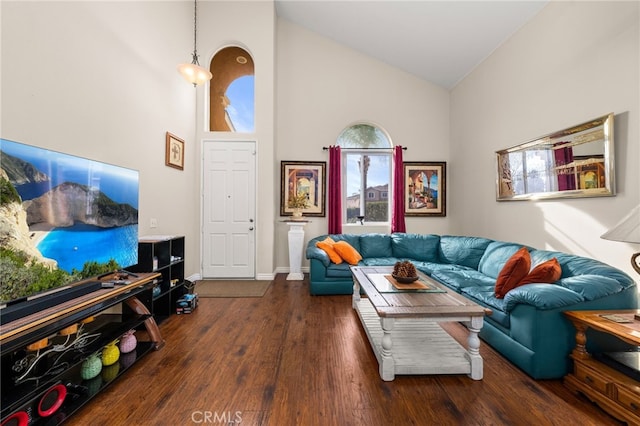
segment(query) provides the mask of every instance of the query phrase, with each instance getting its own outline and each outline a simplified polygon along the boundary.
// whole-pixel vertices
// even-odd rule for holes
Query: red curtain
[[[402,146],[394,146],[393,171],[393,201],[391,223],[391,233],[398,232],[402,233],[406,232],[405,218],[404,213],[404,186]]]
[[[339,146],[331,146],[329,149],[329,165],[328,188],[328,234],[338,234],[342,233],[342,209],[341,204],[342,200],[341,193],[341,150]]]

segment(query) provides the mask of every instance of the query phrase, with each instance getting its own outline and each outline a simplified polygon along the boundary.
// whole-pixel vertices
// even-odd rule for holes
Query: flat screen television
[[[138,223],[139,171],[4,139],[0,140],[0,321],[9,312],[8,307],[38,299],[75,287],[90,276],[110,270],[124,269],[138,263]]]

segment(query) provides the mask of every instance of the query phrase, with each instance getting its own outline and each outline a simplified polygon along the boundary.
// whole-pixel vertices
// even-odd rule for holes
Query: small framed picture
[[[404,168],[405,216],[446,216],[446,162],[404,162]]]
[[[300,209],[305,216],[325,217],[325,174],[326,162],[286,161],[281,161],[281,195],[280,216],[293,216],[294,210]]]
[[[165,163],[167,166],[182,170],[184,169],[184,156],[185,142],[180,138],[174,135],[169,132],[166,132],[166,148]]]

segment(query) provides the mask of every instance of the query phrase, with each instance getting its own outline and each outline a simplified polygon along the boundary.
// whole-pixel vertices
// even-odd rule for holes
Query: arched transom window
[[[245,50],[236,46],[232,46],[220,50],[212,59],[210,69],[213,75],[210,85],[210,131],[225,131],[249,133],[254,132],[254,63],[250,54]]]

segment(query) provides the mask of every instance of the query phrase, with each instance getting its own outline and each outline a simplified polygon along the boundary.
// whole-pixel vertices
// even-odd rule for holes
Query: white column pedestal
[[[285,221],[289,227],[288,235],[289,253],[289,273],[286,278],[286,280],[304,280],[304,275],[301,271],[302,256],[304,240],[304,227],[309,221]]]

